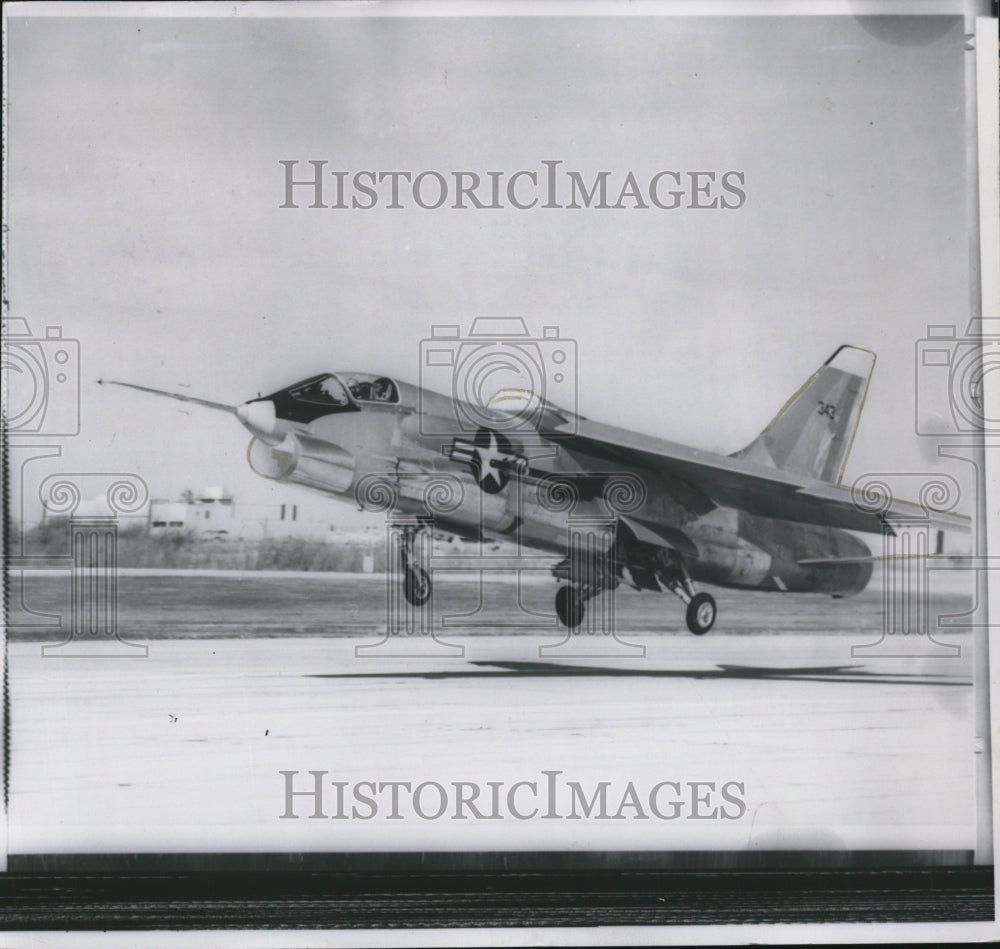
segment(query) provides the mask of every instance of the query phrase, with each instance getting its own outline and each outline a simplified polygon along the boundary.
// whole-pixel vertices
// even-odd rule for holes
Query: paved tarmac
[[[124,576],[119,579],[118,634],[144,648],[134,650],[114,641],[102,656],[80,657],[80,642],[42,652],[69,629],[68,594],[60,577],[26,577],[21,621],[62,613],[64,629],[14,627],[8,648],[11,704],[9,846],[12,853],[321,850],[970,849],[975,830],[971,638],[956,632],[940,638],[882,635],[879,589],[850,600],[718,591],[718,626],[704,638],[687,634],[678,600],[628,591],[616,596],[616,635],[568,635],[551,621],[552,582],[526,581],[520,595],[512,582],[438,584],[432,635],[385,636],[385,578],[245,576]],[[968,599],[952,592],[933,599],[934,611],[961,612]],[[323,817],[314,818],[313,770],[320,772]]]

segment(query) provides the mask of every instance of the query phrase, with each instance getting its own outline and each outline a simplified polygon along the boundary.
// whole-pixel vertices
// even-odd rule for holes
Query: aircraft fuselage
[[[496,459],[497,483],[485,485],[470,472],[469,465],[453,458],[455,444],[473,436],[444,434],[452,399],[422,391],[423,413],[395,405],[365,404],[362,410],[323,416],[309,422],[280,423],[273,433],[257,434],[247,453],[252,468],[263,476],[298,485],[370,510],[432,517],[435,530],[468,538],[496,538],[528,548],[566,555],[568,518],[612,522],[617,511],[604,494],[593,489],[596,474],[624,479],[628,490],[640,492],[626,499],[626,516],[659,537],[683,536],[693,546],[684,553],[692,579],[734,588],[847,595],[863,590],[872,573],[871,563],[801,564],[802,560],[869,556],[869,548],[847,531],[751,515],[734,507],[707,505],[692,487],[681,480],[620,463],[612,467],[600,459],[560,451],[558,443],[524,444],[524,437],[509,436],[517,452],[540,478],[506,477]],[[640,588],[660,589],[654,576],[635,569],[629,577]],[[635,537],[632,546],[643,547],[643,538]]]

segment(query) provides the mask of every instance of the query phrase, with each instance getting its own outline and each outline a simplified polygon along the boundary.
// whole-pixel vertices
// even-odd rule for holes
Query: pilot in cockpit
[[[391,402],[395,401],[395,387],[392,381],[385,377],[381,377],[373,381],[371,388],[371,400],[378,402]]]

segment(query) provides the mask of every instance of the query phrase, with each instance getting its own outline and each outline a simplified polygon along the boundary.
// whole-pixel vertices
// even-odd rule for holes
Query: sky
[[[587,17],[81,18],[8,16],[7,316],[27,319],[36,338],[52,325],[79,344],[80,434],[14,442],[59,445],[61,456],[34,463],[32,478],[11,488],[33,512],[33,480],[50,471],[137,473],[156,498],[223,484],[245,503],[295,502],[328,517],[331,502],[256,478],[245,462],[249,436],[232,417],[95,383],[115,378],[234,404],[320,371],[360,368],[419,382],[421,344],[436,323],[469,326],[476,317],[521,316],[535,338],[549,325],[576,343],[576,409],[591,418],[709,450],[733,452],[752,440],[796,389],[843,342],[874,350],[879,358],[845,480],[870,472],[965,471],[935,457],[937,441],[915,433],[916,409],[948,413],[946,386],[914,364],[928,324],[955,324],[960,338],[969,318],[969,231],[966,208],[963,30],[958,18],[867,20],[850,17]],[[589,179],[602,169],[618,184],[631,172],[642,183],[661,170],[742,172],[746,202],[736,209],[443,208],[284,208],[284,161],[326,160],[330,170],[516,172],[555,159]],[[336,518],[350,524],[371,523],[344,506]]]

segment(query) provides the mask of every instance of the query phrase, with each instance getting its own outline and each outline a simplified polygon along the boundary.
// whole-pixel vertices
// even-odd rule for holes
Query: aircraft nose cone
[[[256,435],[265,438],[275,435],[277,422],[274,402],[268,400],[256,400],[239,405],[236,410],[236,414],[241,423]]]

